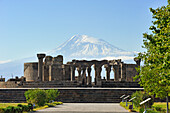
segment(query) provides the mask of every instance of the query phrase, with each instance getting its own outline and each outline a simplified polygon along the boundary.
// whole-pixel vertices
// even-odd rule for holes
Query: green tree
[[[139,79],[140,80],[139,84],[143,86],[145,91],[148,92],[153,95],[154,94],[158,97],[163,98],[167,97],[167,102],[168,100],[168,95],[170,95],[170,0],[168,0],[168,4],[167,6],[163,6],[159,8],[155,9],[150,8],[151,13],[152,11],[153,22],[152,20],[153,25],[149,28],[152,32],[151,34],[147,33],[144,33],[143,36],[144,40],[143,41],[144,45],[143,48],[146,48],[147,51],[143,53],[139,53],[138,58],[142,59],[144,62],[144,66],[141,66],[140,69],[139,75],[136,76],[135,79]],[[168,103],[167,105],[167,113],[168,111]]]
[[[47,96],[47,102],[49,102],[53,100],[56,100],[57,96],[58,98],[59,92],[57,89],[50,89],[45,91]]]

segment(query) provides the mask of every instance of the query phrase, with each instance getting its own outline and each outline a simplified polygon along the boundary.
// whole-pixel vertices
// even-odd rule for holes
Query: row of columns
[[[78,76],[78,82],[80,82],[80,84],[85,85],[91,85],[91,69],[92,71],[91,66],[92,65],[88,66],[84,66],[84,65],[82,66],[80,65],[76,67],[73,64],[71,67],[71,81],[74,81],[75,79],[75,71],[77,68]],[[110,72],[113,70],[114,72],[114,81],[119,81],[121,77],[121,81],[125,80],[126,74],[125,65],[123,64],[121,65],[106,65],[104,66],[106,70],[106,80],[109,81],[110,79]],[[95,77],[95,85],[101,85],[101,77],[102,65],[95,65],[94,63]],[[86,77],[86,71],[87,69],[87,74],[88,74]],[[112,67],[112,70],[111,69]]]
[[[76,67],[75,65],[70,65],[71,75],[71,81],[74,81],[75,79],[75,71],[77,67],[78,74],[78,81],[82,83],[84,85],[91,85],[91,68],[92,64],[90,65],[79,65]],[[112,64],[114,65],[105,64],[106,74],[106,79],[107,81],[111,79],[110,78],[111,67],[114,67],[112,68],[114,72],[114,79],[115,81],[119,81],[120,78],[122,82],[123,81],[126,79],[126,64],[120,63],[122,64]],[[43,54],[37,54],[38,60],[38,81],[42,81],[44,77],[43,76],[43,58],[47,55]],[[94,64],[95,76],[95,84],[97,85],[101,85],[101,77],[102,65],[100,64]],[[86,69],[87,71],[88,76],[86,78]]]

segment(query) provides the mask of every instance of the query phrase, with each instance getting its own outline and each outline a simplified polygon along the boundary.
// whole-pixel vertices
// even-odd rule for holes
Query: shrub
[[[58,98],[59,92],[57,89],[48,89],[50,90],[45,90],[47,97],[47,102],[50,102],[51,104],[51,101],[56,100],[57,96]]]
[[[8,107],[4,109],[4,113],[14,113],[14,107],[12,106],[8,106]]]
[[[28,103],[28,106],[31,111],[33,111],[33,104],[32,103]]]
[[[25,94],[24,94],[28,103],[34,103],[35,105],[42,106],[46,103],[49,102],[51,102],[57,98],[59,94],[59,91],[56,89],[42,90],[44,89],[32,89],[27,91],[26,90]],[[31,105],[30,106],[33,110],[33,106]]]
[[[132,98],[135,97],[136,97],[133,101],[135,106],[138,107],[144,107],[144,105],[141,106],[140,103],[141,102],[148,98],[152,98],[151,99],[148,103],[147,101],[147,107],[151,108],[151,106],[152,106],[154,102],[152,97],[145,93],[141,91],[136,91],[136,92],[132,94]]]
[[[22,110],[27,112],[30,111],[29,106],[27,105],[23,105],[22,108]]]
[[[43,106],[46,102],[47,98],[46,99],[47,95],[45,91],[46,90],[38,89],[32,89],[34,90],[29,90],[24,93],[26,94],[24,94],[28,103],[34,103],[39,106]]]
[[[21,107],[14,107],[14,111],[12,112],[17,113],[22,113],[23,112]]]

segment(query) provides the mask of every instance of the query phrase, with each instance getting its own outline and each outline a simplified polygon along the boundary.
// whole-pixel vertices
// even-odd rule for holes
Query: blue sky
[[[152,19],[152,15],[149,10],[150,7],[155,8],[165,5],[167,5],[167,0],[0,0],[0,63],[7,61],[14,60],[31,56],[35,55],[39,52],[46,52],[55,48],[73,36],[78,34],[82,35],[83,34],[91,36],[97,38],[103,39],[116,46],[122,49],[129,51],[144,51],[141,47],[142,43],[142,33],[150,31],[148,29],[151,24]]]

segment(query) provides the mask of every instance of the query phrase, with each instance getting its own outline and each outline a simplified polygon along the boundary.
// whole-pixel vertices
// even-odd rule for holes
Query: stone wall
[[[137,74],[136,67],[138,66],[134,64],[129,64],[127,65],[126,66],[126,81],[130,81],[133,82],[133,76],[134,78]]]
[[[140,90],[144,90],[141,88],[142,89],[138,88],[131,89],[119,88],[80,88],[66,89],[62,88],[64,89],[59,89],[60,93],[60,95],[57,100],[60,101],[70,103],[70,102],[77,103],[119,103],[121,101],[120,96],[124,94],[126,95],[130,95],[134,92],[138,90],[138,91]]]
[[[24,63],[24,76],[26,79],[26,81],[37,81],[38,77],[38,62],[33,63],[35,62],[31,63]]]
[[[119,102],[121,101],[120,96],[124,94],[126,95],[130,95],[134,92],[138,90],[144,90],[141,88],[58,88],[58,89],[60,92],[60,94],[57,100],[60,101],[67,103],[74,103],[72,102],[79,103],[84,103],[82,102],[91,103],[97,103],[101,102],[102,103]],[[13,102],[26,102],[26,100],[24,96],[24,92],[28,90],[27,88],[19,88],[21,89],[13,88],[15,89],[9,88],[7,89],[3,88],[5,89],[0,89],[0,101],[1,103],[6,102],[4,103]]]

